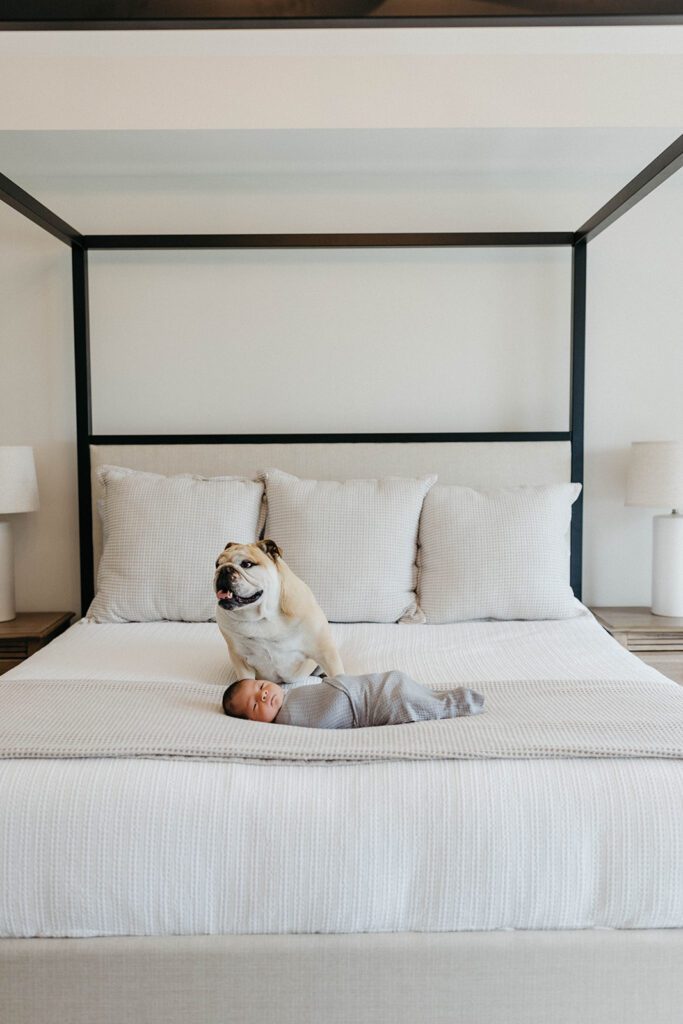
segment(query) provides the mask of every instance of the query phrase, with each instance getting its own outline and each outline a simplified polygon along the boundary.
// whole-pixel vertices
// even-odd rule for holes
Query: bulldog
[[[228,543],[215,564],[214,587],[218,603],[216,621],[227,644],[236,678],[262,678],[275,683],[288,682],[295,678],[310,675],[319,666],[327,675],[337,675],[345,671],[333,640],[328,622],[309,587],[288,567],[277,544],[270,539],[250,544]]]

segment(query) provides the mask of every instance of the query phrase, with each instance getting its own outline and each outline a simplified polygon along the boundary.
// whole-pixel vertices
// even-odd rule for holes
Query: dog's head
[[[275,590],[279,592],[280,576],[278,561],[281,557],[281,551],[273,540],[263,540],[252,544],[243,544],[229,542],[216,560],[214,579],[214,588],[219,606],[227,610],[235,611],[258,604],[265,597],[272,596]]]

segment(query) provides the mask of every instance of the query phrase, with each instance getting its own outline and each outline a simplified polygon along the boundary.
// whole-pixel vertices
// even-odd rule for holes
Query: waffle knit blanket
[[[616,680],[612,679],[477,681],[476,688],[485,698],[485,713],[471,717],[349,730],[320,730],[232,719],[221,713],[222,688],[209,683],[151,681],[11,679],[0,684],[0,758],[180,758],[271,763],[332,763],[404,760],[508,758],[681,758],[683,754],[683,688],[666,680]]]

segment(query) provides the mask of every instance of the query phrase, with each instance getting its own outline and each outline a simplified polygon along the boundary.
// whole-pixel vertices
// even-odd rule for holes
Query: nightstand
[[[677,682],[683,685],[683,618],[676,618],[653,615],[648,607],[602,607],[590,609],[602,626],[624,646],[646,663]]]
[[[6,622],[0,622],[0,675],[18,665],[33,653],[45,646],[69,626],[74,615],[72,612],[19,612],[14,619]]]

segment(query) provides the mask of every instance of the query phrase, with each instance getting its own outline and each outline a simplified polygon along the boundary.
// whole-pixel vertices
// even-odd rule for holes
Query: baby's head
[[[269,723],[275,719],[282,705],[284,694],[282,689],[279,685],[266,680],[252,679],[243,679],[235,682],[228,687],[223,696],[223,709],[226,715],[234,717]]]

